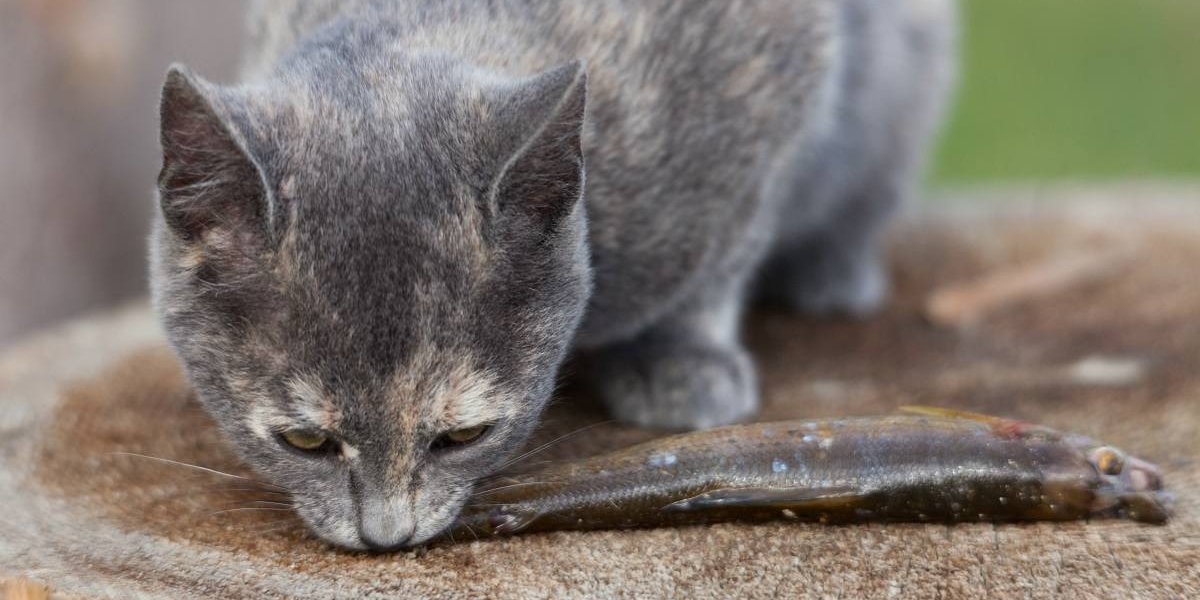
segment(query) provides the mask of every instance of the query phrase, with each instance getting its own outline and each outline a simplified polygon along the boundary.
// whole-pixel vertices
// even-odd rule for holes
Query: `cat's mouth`
[[[320,512],[312,501],[298,500],[295,504],[295,511],[312,535],[341,550],[382,554],[422,548],[432,542],[445,539],[455,543],[472,540],[478,537],[456,533],[451,536],[451,530],[470,497],[470,487],[454,497],[429,505],[434,506],[429,510],[420,510],[413,520],[414,524],[405,535],[391,536],[395,539],[372,539],[364,533],[357,509],[344,518],[335,518]]]

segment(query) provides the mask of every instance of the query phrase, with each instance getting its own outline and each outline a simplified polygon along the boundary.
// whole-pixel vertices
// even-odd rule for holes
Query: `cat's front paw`
[[[741,346],[717,347],[688,345],[666,346],[656,344],[642,347],[614,349],[598,359],[592,367],[593,379],[613,418],[645,427],[675,430],[693,430],[744,421],[757,411],[759,398],[755,370],[749,355]]]

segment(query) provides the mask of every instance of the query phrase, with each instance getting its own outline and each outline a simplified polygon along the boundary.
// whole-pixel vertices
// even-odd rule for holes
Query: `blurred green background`
[[[956,108],[946,130],[933,168],[933,182],[968,183],[1010,180],[1167,178],[1200,177],[1200,0],[966,0],[961,4],[964,28],[962,77]]]

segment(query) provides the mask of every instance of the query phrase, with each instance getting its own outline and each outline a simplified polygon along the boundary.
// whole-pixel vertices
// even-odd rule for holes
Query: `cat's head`
[[[554,379],[590,295],[581,142],[586,90],[584,69],[576,62],[516,81],[484,73],[436,56],[393,58],[395,64],[341,63],[283,69],[272,80],[251,86],[219,87],[175,66],[168,74],[161,101],[163,166],[159,179],[160,210],[152,240],[152,287],[162,322],[203,403],[237,451],[259,473],[292,493],[297,511],[317,535],[344,548],[387,549],[421,543],[441,533],[469,498],[476,480],[492,473],[526,440],[554,386]]]

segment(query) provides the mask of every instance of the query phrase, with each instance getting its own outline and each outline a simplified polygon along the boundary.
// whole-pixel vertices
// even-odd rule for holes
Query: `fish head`
[[[1075,443],[1082,445],[1086,453],[1087,461],[1098,477],[1099,484],[1093,504],[1093,514],[1112,514],[1138,521],[1152,523],[1164,523],[1171,514],[1172,497],[1163,488],[1163,480],[1160,469],[1156,465],[1128,454],[1117,448],[1080,437]]]
[[[541,515],[535,508],[518,504],[488,504],[483,505],[470,505],[465,508],[448,532],[448,536],[460,535],[464,539],[511,535],[523,531]]]
[[[1154,464],[1130,455],[1122,450],[1084,435],[1064,433],[1052,428],[1021,421],[1012,421],[993,418],[990,422],[995,432],[1007,437],[1016,437],[1028,443],[1043,443],[1065,451],[1059,464],[1064,469],[1050,479],[1058,479],[1055,485],[1049,485],[1056,500],[1073,506],[1092,516],[1113,516],[1155,524],[1165,523],[1171,515],[1172,496],[1163,489],[1163,479],[1160,469]],[[1081,478],[1089,482],[1086,490],[1077,486]]]

